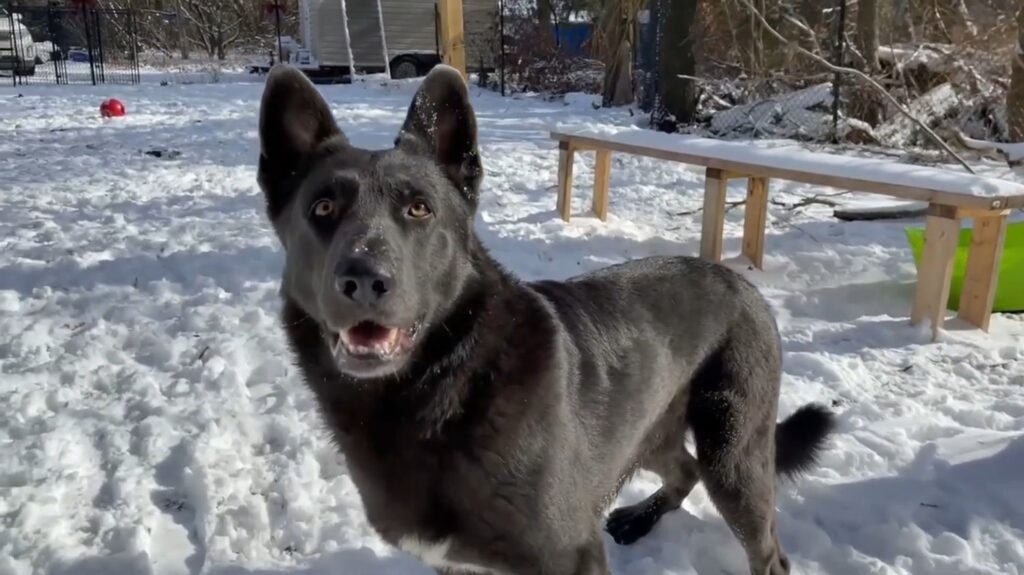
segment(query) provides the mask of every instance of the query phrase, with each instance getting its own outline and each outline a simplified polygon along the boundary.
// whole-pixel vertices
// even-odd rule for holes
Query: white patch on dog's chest
[[[460,573],[486,575],[500,575],[498,571],[475,564],[452,561],[449,555],[452,542],[449,537],[435,542],[426,541],[417,536],[403,536],[397,546],[402,550],[417,557],[427,565],[436,569],[448,569]]]

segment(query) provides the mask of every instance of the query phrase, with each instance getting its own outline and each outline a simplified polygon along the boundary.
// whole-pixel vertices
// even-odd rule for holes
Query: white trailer
[[[299,0],[300,47],[291,47],[286,57],[289,62],[303,69],[311,76],[343,77],[349,75],[351,54],[355,71],[365,73],[383,72],[387,64],[393,78],[405,78],[423,75],[440,61],[440,39],[438,7],[434,0]],[[494,70],[499,53],[499,13],[497,0],[463,0],[463,13],[467,71]]]

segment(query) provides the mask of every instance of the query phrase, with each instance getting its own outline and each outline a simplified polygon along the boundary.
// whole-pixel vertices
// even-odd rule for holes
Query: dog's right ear
[[[311,81],[299,69],[283,64],[278,64],[269,73],[262,98],[259,124],[260,152],[258,172],[258,181],[265,195],[271,219],[285,207],[292,191],[290,182],[305,160],[325,141],[339,138],[344,142],[345,138],[335,121],[329,107]]]

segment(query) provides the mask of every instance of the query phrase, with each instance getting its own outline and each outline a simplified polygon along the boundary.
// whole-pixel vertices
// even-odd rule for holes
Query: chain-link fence
[[[0,75],[7,76],[14,85],[35,84],[98,84],[109,83],[130,84],[139,82],[138,52],[135,13],[130,10],[107,9],[91,7],[78,8],[49,4],[41,6],[37,4],[27,5],[14,0],[9,0],[0,15]]]

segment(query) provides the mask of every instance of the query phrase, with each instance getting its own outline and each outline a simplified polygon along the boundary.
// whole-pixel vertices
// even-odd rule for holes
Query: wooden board
[[[985,331],[988,330],[998,277],[1000,261],[1006,233],[1007,223],[1005,214],[985,217],[975,217],[958,314],[958,318]]]
[[[842,189],[874,193],[918,201],[987,211],[1024,207],[1024,187],[1013,183],[931,168],[926,171],[964,182],[981,182],[1020,192],[1009,195],[980,195],[950,191],[948,185],[928,187],[926,178],[918,178],[922,185],[910,185],[888,182],[867,172],[854,176],[847,173],[831,173],[826,169],[798,169],[783,167],[769,160],[753,162],[678,151],[660,147],[612,141],[593,136],[581,136],[552,131],[551,137],[559,141],[570,142],[575,146],[591,149],[602,149],[717,169],[725,172],[800,182]],[[877,160],[873,165],[890,166],[894,163]],[[835,155],[817,154],[817,156],[835,158]],[[907,166],[924,172],[923,167]],[[816,155],[806,151],[811,156]]]
[[[911,315],[911,324],[916,325],[924,321],[930,321],[934,337],[943,326],[949,294],[954,257],[959,237],[960,221],[956,218],[955,209],[944,211],[940,208],[931,210],[926,219],[926,227],[925,244],[917,277],[914,300]]]
[[[466,74],[466,58],[462,0],[439,0],[440,42],[443,62],[457,69],[465,78]]]
[[[593,210],[597,217],[603,221],[607,221],[609,198],[609,183],[611,163],[611,152],[604,150],[598,150],[596,154],[594,181]]]
[[[752,177],[748,181],[748,189],[746,202],[744,206],[745,214],[742,252],[751,262],[756,269],[763,269],[764,243],[767,211],[768,189],[769,181],[765,178]]]
[[[720,170],[713,168],[707,168],[705,178],[705,189],[700,253],[700,257],[707,260],[716,262],[721,261],[723,248],[724,222],[727,185],[726,175]]]
[[[559,142],[558,186],[557,210],[564,221],[570,221],[571,215],[571,201],[573,177],[574,150],[570,143],[564,142]]]

